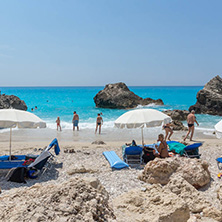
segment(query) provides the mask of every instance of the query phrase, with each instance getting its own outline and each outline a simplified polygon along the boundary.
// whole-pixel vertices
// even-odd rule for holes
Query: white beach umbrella
[[[222,120],[220,121],[214,126],[216,131],[216,137],[220,139],[222,138]]]
[[[137,110],[132,110],[125,113],[118,118],[114,123],[116,127],[121,128],[141,128],[142,136],[142,145],[144,141],[143,136],[143,128],[146,127],[152,127],[161,126],[164,122],[164,124],[168,123],[172,121],[171,117],[157,110],[153,109],[135,109]]]
[[[14,109],[0,109],[0,128],[10,128],[10,158],[11,156],[11,142],[12,128],[16,127],[21,128],[44,128],[46,127],[46,123],[37,116],[32,113],[25,111]]]

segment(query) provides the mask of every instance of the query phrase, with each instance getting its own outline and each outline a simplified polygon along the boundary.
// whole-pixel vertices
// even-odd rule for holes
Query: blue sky
[[[96,0],[67,0],[63,1],[53,0],[0,0],[0,66],[1,86],[102,86],[106,84],[122,81],[129,85],[203,85],[216,75],[221,75],[222,47],[222,15],[221,11],[222,1],[216,0],[212,1],[198,0],[193,1],[181,0]]]

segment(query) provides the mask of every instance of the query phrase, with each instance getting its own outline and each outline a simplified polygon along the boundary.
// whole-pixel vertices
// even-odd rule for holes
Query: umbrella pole
[[[12,128],[10,128],[10,144],[9,145],[10,151],[9,155],[10,153],[9,157],[10,162],[11,160],[11,142],[12,132]]]
[[[144,147],[144,141],[143,128],[141,128],[142,141],[142,147]]]

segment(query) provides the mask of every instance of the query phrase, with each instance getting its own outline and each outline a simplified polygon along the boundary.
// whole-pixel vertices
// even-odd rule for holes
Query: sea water
[[[96,108],[93,98],[98,92],[105,87],[99,86],[97,87],[0,87],[1,93],[4,93],[8,95],[15,95],[25,102],[28,107],[28,111],[35,110],[32,112],[48,123],[47,124],[47,128],[56,129],[56,118],[59,116],[61,120],[61,125],[63,129],[72,129],[72,125],[73,111],[76,111],[80,119],[79,125],[81,129],[90,129],[95,128],[96,117],[98,113],[102,112],[102,116],[104,121],[103,128],[108,128],[112,129],[114,126],[114,121],[121,115],[128,110]],[[163,107],[152,104],[145,107],[138,106],[137,108],[153,108],[161,111],[171,109],[178,109],[187,110],[192,105],[196,103],[196,95],[199,90],[203,88],[203,86],[130,86],[129,89],[138,95],[144,98],[149,97],[153,99],[162,99],[164,103]],[[197,115],[197,120],[200,124],[199,129],[205,129],[213,130],[215,124],[222,119],[220,116],[202,115]],[[38,109],[35,109],[36,105]]]

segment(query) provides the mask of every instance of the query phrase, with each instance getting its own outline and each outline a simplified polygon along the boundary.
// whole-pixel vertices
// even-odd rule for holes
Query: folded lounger
[[[111,168],[120,169],[127,167],[128,167],[130,166],[119,158],[119,156],[114,152],[116,151],[107,151],[103,152],[103,154],[106,158],[110,164]]]

